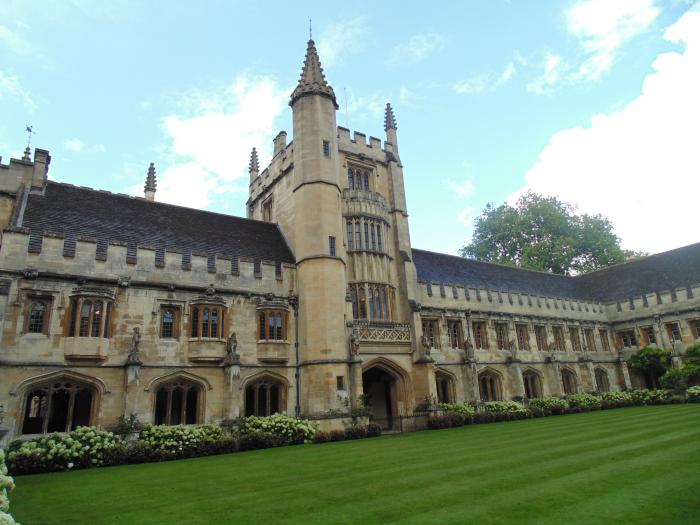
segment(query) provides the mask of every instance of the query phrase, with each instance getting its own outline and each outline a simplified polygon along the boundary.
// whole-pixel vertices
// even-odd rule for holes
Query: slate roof
[[[477,261],[461,257],[420,250],[412,249],[413,259],[417,270],[418,278],[430,283],[446,283],[471,286],[493,290],[503,290],[555,297],[573,297],[575,292],[573,283],[570,277],[528,270],[519,269],[514,267]]]
[[[44,233],[60,234],[70,240],[80,237],[98,239],[98,254],[105,249],[107,242],[120,242],[132,246],[140,245],[153,247],[160,251],[164,248],[172,251],[204,253],[211,257],[220,254],[231,257],[249,257],[256,261],[267,260],[279,263],[294,263],[295,259],[277,225],[269,223],[157,202],[49,181],[43,194],[30,194],[24,214],[22,226],[30,229],[30,238],[36,238]]]
[[[677,249],[657,254],[574,277],[557,275],[467,259],[460,257],[413,249],[413,258],[419,278],[427,282],[457,284],[496,290],[502,290],[554,297],[562,297],[601,302],[623,300],[643,294],[683,287],[700,283],[700,242]]]

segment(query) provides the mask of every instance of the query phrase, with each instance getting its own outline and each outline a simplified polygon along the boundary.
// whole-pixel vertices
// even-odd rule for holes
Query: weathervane
[[[33,131],[33,126],[31,125],[26,125],[26,132],[28,133],[27,148],[30,148],[31,146],[32,135],[36,132]]]

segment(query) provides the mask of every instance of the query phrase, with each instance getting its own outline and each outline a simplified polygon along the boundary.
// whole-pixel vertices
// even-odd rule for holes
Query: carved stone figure
[[[236,332],[232,332],[227,341],[227,354],[224,363],[225,366],[236,364],[240,364],[240,357],[237,351],[237,339]]]
[[[130,344],[130,348],[127,359],[127,364],[132,365],[138,365],[142,364],[140,358],[140,350],[139,348],[141,340],[140,327],[134,327],[132,335],[132,339]]]
[[[359,355],[360,346],[359,333],[357,328],[353,328],[350,338],[350,353],[353,357]]]
[[[465,355],[468,360],[473,360],[475,357],[475,351],[474,346],[469,338],[467,338],[464,343]]]

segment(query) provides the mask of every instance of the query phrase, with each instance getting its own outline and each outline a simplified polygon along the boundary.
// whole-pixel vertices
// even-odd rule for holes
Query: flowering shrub
[[[8,471],[5,462],[4,450],[0,449],[0,525],[12,525],[16,523],[12,516],[9,513],[10,504],[8,494],[10,492],[14,489],[14,482],[12,477],[8,476]]]
[[[485,413],[493,415],[492,419],[496,421],[511,419],[520,419],[529,417],[530,413],[521,402],[514,401],[495,401],[491,402],[488,402],[483,405],[483,409]]]
[[[601,394],[602,406],[604,408],[616,408],[634,405],[634,400],[631,392],[619,391],[611,391],[609,392],[605,392]]]
[[[686,392],[688,401],[697,403],[700,402],[700,386],[693,386],[688,388]]]
[[[136,443],[146,447],[163,459],[170,457],[187,457],[200,448],[203,443],[214,440],[224,439],[224,433],[221,428],[211,425],[200,425],[194,426],[178,425],[174,426],[158,425],[156,426],[145,426],[141,432],[139,438]]]
[[[598,410],[602,408],[602,403],[600,398],[591,394],[582,393],[567,395],[567,402],[570,408],[580,409],[582,411]]]
[[[260,434],[274,437],[280,440],[280,444],[309,443],[311,442],[317,429],[315,424],[307,420],[291,417],[280,413],[264,417],[252,416],[245,418],[241,430],[242,436],[253,434]]]
[[[631,391],[631,396],[635,405],[642,405],[665,404],[670,398],[670,394],[668,391],[659,389],[643,389],[641,390],[637,390]]]
[[[447,412],[454,412],[459,413],[468,418],[472,418],[475,414],[476,410],[471,404],[467,403],[440,403],[438,406],[442,411]]]
[[[529,407],[533,415],[543,415],[543,416],[563,414],[568,406],[567,400],[556,397],[548,397],[546,398],[537,398],[529,400]]]
[[[8,450],[7,459],[8,467],[13,474],[24,474],[65,470],[105,465],[106,456],[119,442],[113,433],[96,429],[92,427],[79,427],[74,431],[63,434],[54,434],[38,437],[25,442],[16,441],[11,444]]]

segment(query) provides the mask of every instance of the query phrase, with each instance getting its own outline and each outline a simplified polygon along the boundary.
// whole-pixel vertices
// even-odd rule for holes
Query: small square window
[[[326,157],[330,157],[330,142],[325,140],[323,142],[323,155]]]
[[[345,381],[344,376],[336,376],[336,382],[337,390],[340,391],[344,391],[345,389]]]

